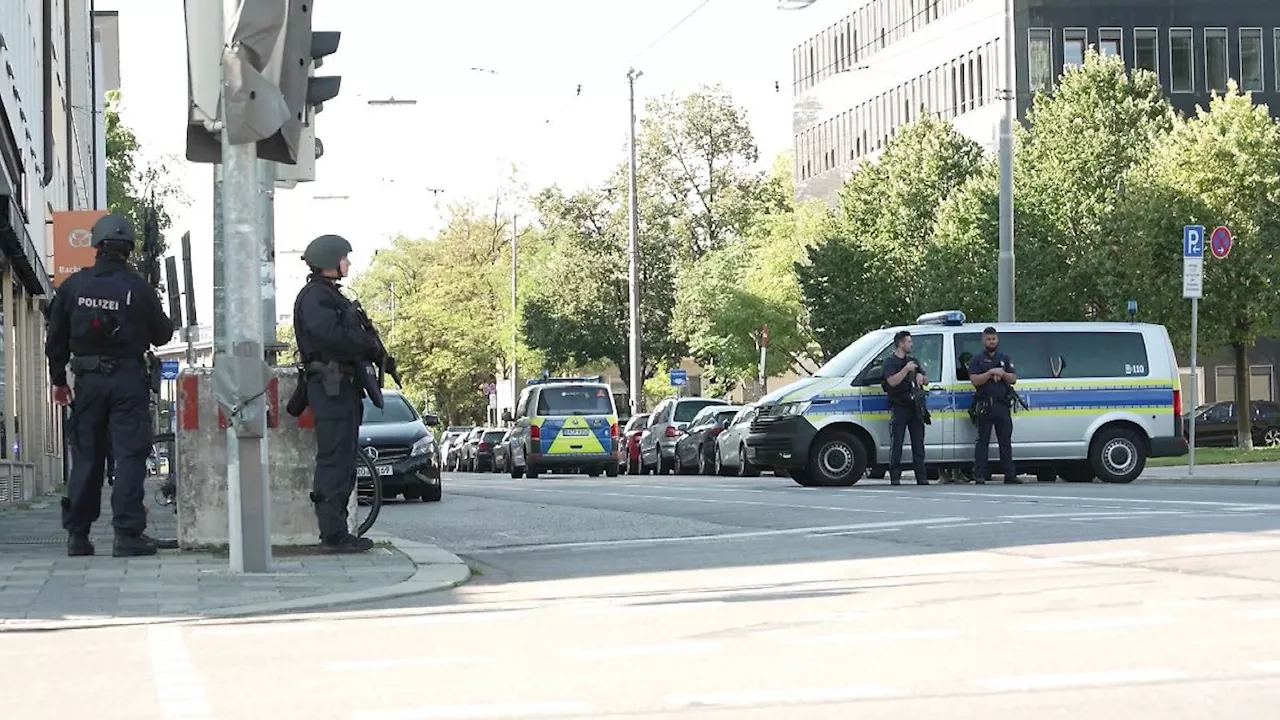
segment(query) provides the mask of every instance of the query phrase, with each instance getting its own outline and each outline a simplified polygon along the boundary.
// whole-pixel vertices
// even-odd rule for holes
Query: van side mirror
[[[422,419],[423,424],[429,427],[440,426],[440,419],[436,414],[427,414],[423,414]]]
[[[514,418],[512,416],[510,409],[504,409],[502,415],[502,422],[507,423],[513,422]]]

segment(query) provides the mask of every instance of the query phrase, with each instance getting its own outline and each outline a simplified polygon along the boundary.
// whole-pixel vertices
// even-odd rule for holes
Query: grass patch
[[[1246,451],[1232,447],[1223,448],[1217,447],[1196,448],[1196,465],[1244,464],[1264,462],[1280,462],[1280,447],[1273,446]],[[1147,467],[1163,467],[1184,466],[1188,465],[1188,455],[1179,457],[1173,457],[1151,458],[1147,463]]]

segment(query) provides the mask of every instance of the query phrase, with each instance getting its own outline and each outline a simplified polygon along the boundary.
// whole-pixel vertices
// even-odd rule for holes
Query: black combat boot
[[[87,532],[70,532],[67,544],[67,553],[69,557],[92,556],[95,554],[95,548],[90,540]]]
[[[156,543],[144,535],[129,535],[117,533],[114,540],[112,557],[135,557],[156,555],[157,551]]]
[[[367,538],[357,537],[345,532],[343,535],[327,539],[322,539],[319,547],[321,552],[339,554],[354,554],[366,552],[374,547],[374,542]]]

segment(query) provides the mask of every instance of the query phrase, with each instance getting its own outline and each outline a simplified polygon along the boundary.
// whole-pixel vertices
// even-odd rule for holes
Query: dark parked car
[[[712,405],[706,407],[696,415],[675,445],[675,469],[677,474],[693,473],[708,475],[714,474],[717,436],[723,431],[743,407],[734,405]]]
[[[462,469],[472,472],[492,472],[494,467],[495,451],[496,446],[501,442],[506,430],[499,428],[485,428],[473,433],[468,439],[468,443],[463,450],[463,457],[461,461]]]
[[[440,501],[442,494],[440,453],[434,434],[427,428],[440,424],[435,415],[420,416],[400,392],[384,389],[384,407],[378,410],[368,398],[364,399],[364,412],[359,437],[360,445],[377,466],[382,483],[384,500],[401,495],[407,500]],[[367,469],[357,466],[357,475],[367,474]]]
[[[1196,446],[1238,446],[1237,416],[1238,405],[1235,401],[1223,401],[1202,406],[1195,411]],[[1254,446],[1280,446],[1280,404],[1264,401],[1251,401],[1253,440]],[[1189,436],[1189,424],[1184,422],[1184,435]]]

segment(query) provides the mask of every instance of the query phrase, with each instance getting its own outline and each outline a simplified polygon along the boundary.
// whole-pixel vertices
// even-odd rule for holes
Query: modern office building
[[[898,129],[926,114],[944,118],[993,152],[1005,89],[1006,0],[817,0],[799,13],[812,28],[810,36],[792,49],[793,107],[797,194],[803,198],[823,198],[833,203],[840,185],[861,159],[877,154]],[[1019,117],[1024,117],[1037,90],[1050,90],[1064,68],[1082,63],[1087,48],[1122,57],[1126,65],[1155,71],[1177,109],[1188,114],[1232,80],[1280,113],[1280,2],[1242,0],[1013,0],[1016,105]]]
[[[102,120],[102,39],[95,26],[90,0],[6,0],[0,3],[0,506],[49,491],[63,480],[62,414],[49,403],[48,371],[44,353],[44,321],[42,311],[53,294],[53,219],[55,212],[105,208],[105,131]]]
[[[811,30],[792,52],[796,192],[800,199],[820,198],[834,205],[843,182],[861,160],[877,155],[900,128],[926,114],[942,117],[994,154],[1005,89],[1006,0],[816,0],[796,13]],[[1190,115],[1232,80],[1280,117],[1280,1],[1258,0],[1013,0],[1016,108],[1019,118],[1024,118],[1037,91],[1050,91],[1065,68],[1082,63],[1088,47],[1123,59],[1126,66],[1155,72],[1176,109]],[[1198,402],[1233,400],[1235,370],[1230,353],[1201,353]],[[1262,339],[1250,352],[1250,386],[1254,400],[1280,399],[1276,373],[1280,360],[1280,342]],[[1191,368],[1183,368],[1184,396],[1189,397]]]

